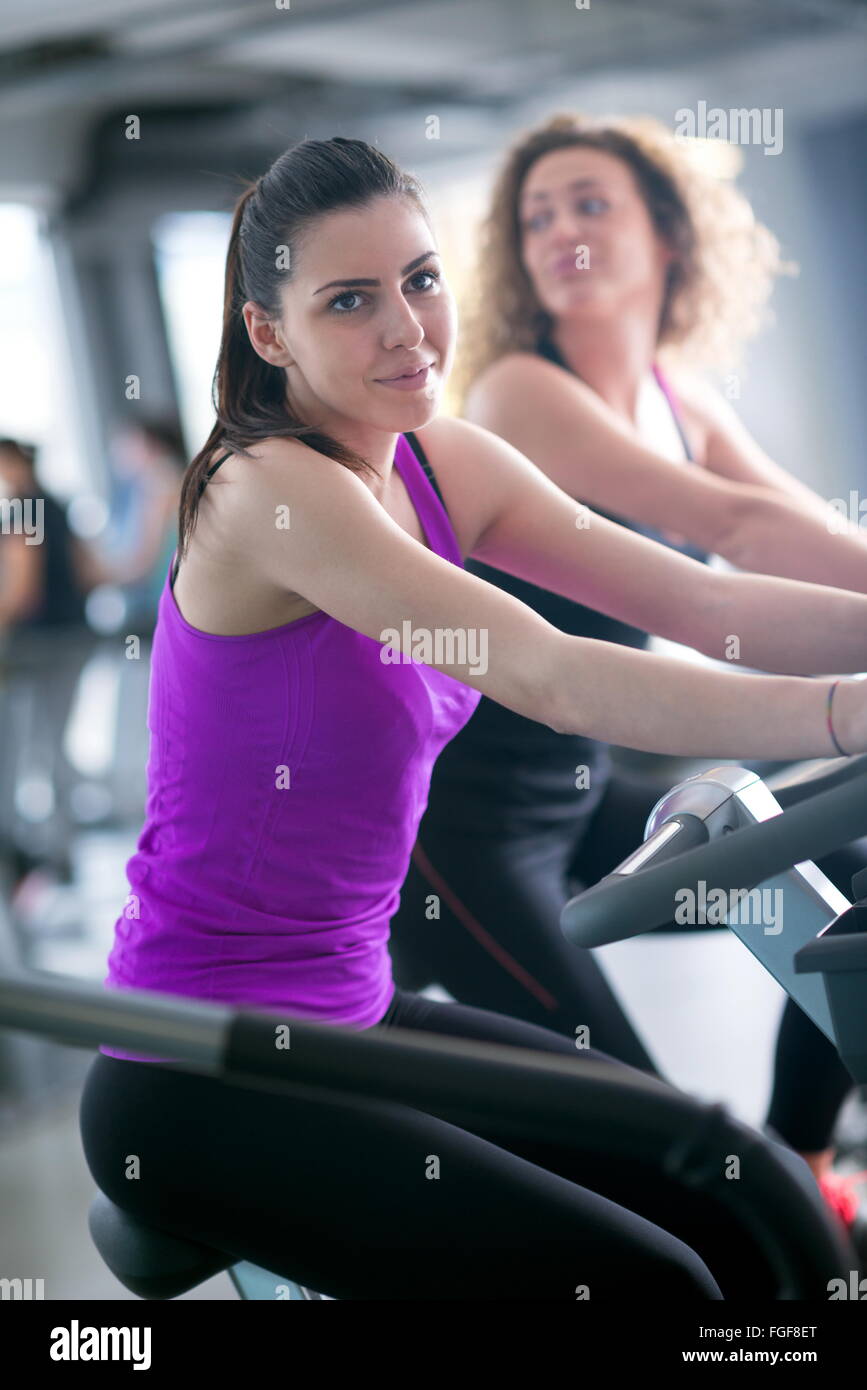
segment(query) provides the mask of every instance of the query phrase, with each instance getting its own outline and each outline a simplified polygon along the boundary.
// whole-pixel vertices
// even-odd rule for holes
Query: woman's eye
[[[338,313],[344,313],[351,312],[359,306],[354,304],[346,304],[346,300],[361,300],[361,296],[357,292],[349,291],[337,296],[330,301],[328,307]]]
[[[543,229],[550,217],[550,213],[544,212],[533,215],[527,218],[524,223],[525,230],[530,231],[539,231]]]
[[[357,311],[363,302],[364,296],[354,291],[346,291],[330,300],[328,306],[329,310],[341,315],[345,315]],[[416,272],[409,283],[415,291],[424,292],[430,291],[440,279],[440,272],[431,269]]]
[[[410,283],[416,290],[425,291],[433,287],[433,285],[440,280],[440,276],[439,272],[432,269],[427,269],[417,272],[411,279]],[[430,280],[433,284],[420,285],[416,283],[420,280]]]
[[[605,199],[598,197],[590,197],[580,201],[578,205],[580,211],[593,215],[606,211],[609,205]]]

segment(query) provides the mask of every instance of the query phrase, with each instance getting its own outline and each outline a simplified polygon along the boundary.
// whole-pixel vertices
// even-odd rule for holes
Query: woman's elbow
[[[587,643],[552,627],[535,663],[525,663],[526,674],[532,672],[531,685],[525,692],[525,711],[528,716],[559,734],[571,734],[576,732],[577,689],[579,682],[579,673],[587,653],[580,650]]]
[[[768,543],[771,535],[787,524],[788,514],[784,499],[766,488],[749,485],[738,485],[727,489],[715,510],[715,533],[707,549],[738,569],[763,573],[768,553]]]

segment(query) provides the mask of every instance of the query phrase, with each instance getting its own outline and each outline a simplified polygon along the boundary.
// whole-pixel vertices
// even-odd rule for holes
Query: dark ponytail
[[[183,559],[194,526],[207,470],[217,447],[249,457],[248,445],[268,437],[300,438],[312,448],[356,472],[374,471],[362,456],[298,418],[287,400],[285,370],[263,360],[251,345],[241,310],[247,300],[257,303],[267,314],[280,315],[280,287],[291,279],[300,236],[315,219],[338,209],[361,206],[380,196],[409,197],[426,216],[420,185],[380,151],[362,141],[338,137],[325,141],[306,140],[284,152],[263,176],[244,190],[235,206],[226,263],[222,335],[212,387],[216,420],[205,444],[185,471],[179,507],[178,556]],[[287,248],[289,269],[279,268],[281,248]]]

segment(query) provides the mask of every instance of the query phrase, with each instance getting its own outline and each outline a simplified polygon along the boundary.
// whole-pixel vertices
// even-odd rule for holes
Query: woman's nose
[[[424,340],[424,330],[412,308],[404,298],[397,303],[390,306],[386,312],[382,338],[383,346],[387,348],[397,347],[415,348]]]
[[[561,210],[555,214],[549,226],[549,232],[552,239],[562,243],[565,249],[583,240],[583,234],[585,226],[585,220],[577,210],[567,208]]]

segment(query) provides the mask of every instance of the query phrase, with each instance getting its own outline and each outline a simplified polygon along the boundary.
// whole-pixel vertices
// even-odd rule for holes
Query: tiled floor
[[[641,938],[602,949],[600,959],[663,1072],[679,1087],[707,1099],[724,1100],[737,1116],[753,1124],[761,1123],[769,1094],[772,1047],[783,994],[758,965],[726,932],[708,932],[695,935]],[[90,1054],[7,1033],[0,1041],[0,1080],[13,1062],[30,1078],[31,1102],[25,1111],[0,1104],[0,1275],[44,1278],[46,1299],[133,1299],[103,1265],[90,1240],[85,1217],[94,1187],[80,1148],[76,1103]],[[76,889],[42,894],[33,906],[43,926],[33,965],[40,968],[99,981],[104,974],[113,923],[125,893],[124,865],[134,846],[134,835],[102,832],[80,836],[76,846]],[[197,1300],[236,1299],[229,1277],[223,1273],[185,1297]],[[863,1111],[853,1105],[846,1120],[855,1133],[867,1129]]]

